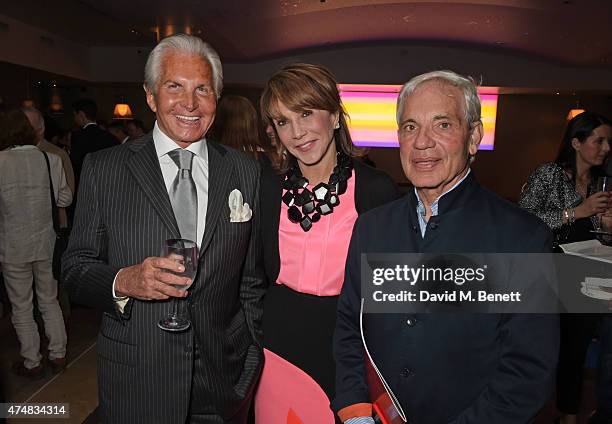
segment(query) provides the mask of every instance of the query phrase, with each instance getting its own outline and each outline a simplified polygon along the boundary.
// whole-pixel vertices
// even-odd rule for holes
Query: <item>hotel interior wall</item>
[[[474,168],[480,181],[505,197],[516,200],[521,186],[529,174],[539,163],[553,159],[564,127],[567,111],[576,102],[571,92],[576,92],[582,106],[612,116],[612,69],[579,68],[514,53],[505,49],[489,49],[461,46],[445,46],[438,44],[386,43],[376,46],[328,48],[318,51],[297,53],[245,63],[224,62],[226,92],[241,93],[255,101],[266,79],[284,64],[299,61],[320,63],[329,67],[342,83],[398,84],[417,74],[431,70],[447,68],[482,79],[482,85],[504,87],[504,93],[512,93],[518,87],[537,88],[537,92],[529,94],[503,94],[499,95],[495,150],[479,152]],[[63,103],[68,106],[72,97],[87,95],[98,99],[102,119],[110,119],[116,95],[120,94],[130,100],[135,115],[150,123],[153,117],[146,109],[142,92],[142,70],[150,47],[86,47],[20,23],[0,14],[0,20],[11,23],[8,30],[0,32],[0,94],[8,105],[23,95],[26,75],[20,65],[45,71],[53,75],[65,75],[66,84],[74,83],[75,89],[68,89]],[[405,182],[395,149],[374,149],[370,155],[378,166],[385,169],[399,182]],[[40,35],[51,36],[55,41],[53,46],[40,47]]]

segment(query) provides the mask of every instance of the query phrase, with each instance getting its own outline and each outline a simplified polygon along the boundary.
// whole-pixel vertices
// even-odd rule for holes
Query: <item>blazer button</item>
[[[401,373],[400,372],[401,377],[406,378],[412,375],[412,371],[410,369],[406,368],[404,368]]]
[[[406,324],[410,327],[414,327],[417,323],[418,321],[414,318],[409,318],[406,320]]]

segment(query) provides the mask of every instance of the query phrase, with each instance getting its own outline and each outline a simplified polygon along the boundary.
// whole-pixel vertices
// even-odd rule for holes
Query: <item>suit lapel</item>
[[[162,221],[176,238],[180,234],[164,182],[159,162],[151,134],[147,136],[136,140],[130,143],[129,147],[134,153],[127,162],[128,168],[151,202],[151,205],[159,215]]]
[[[233,170],[233,166],[225,154],[226,152],[224,148],[216,143],[211,141],[207,141],[208,145],[209,174],[208,183],[208,197],[205,228],[200,250],[200,255],[202,255],[209,245],[220,218],[229,220],[228,189]]]
[[[280,270],[279,237],[279,225],[281,209],[282,185],[281,177],[272,169],[271,165],[267,165],[266,167],[262,166],[262,172],[260,192],[261,201],[260,206],[262,213],[262,235],[263,243],[266,253],[265,258],[268,275],[271,281],[276,281]]]

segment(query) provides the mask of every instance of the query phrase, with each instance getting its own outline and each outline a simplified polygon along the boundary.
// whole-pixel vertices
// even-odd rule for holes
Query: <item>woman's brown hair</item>
[[[0,151],[10,147],[25,145],[37,145],[37,138],[36,133],[30,122],[24,112],[19,109],[14,109],[5,113],[0,119]]]
[[[348,128],[348,116],[342,104],[336,80],[332,73],[323,66],[311,64],[298,63],[284,67],[270,78],[260,100],[260,108],[262,117],[270,122],[275,130],[274,118],[278,116],[278,103],[280,102],[289,109],[297,113],[307,109],[325,110],[331,113],[338,113],[340,127],[334,130],[334,137],[337,150],[341,151],[352,157],[363,156],[364,150],[354,146]],[[273,162],[273,166],[281,172],[285,172],[294,164],[294,159],[286,150],[277,135],[278,160]]]
[[[223,95],[220,100],[217,109],[214,123],[210,131],[210,137],[216,141],[252,155],[256,158],[261,154],[264,149],[263,136],[256,110],[252,103],[247,98],[236,95]]]

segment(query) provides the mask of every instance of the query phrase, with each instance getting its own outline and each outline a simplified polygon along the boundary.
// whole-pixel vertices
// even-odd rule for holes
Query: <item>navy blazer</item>
[[[399,401],[411,424],[467,423],[474,424],[517,424],[531,422],[550,395],[558,356],[559,332],[558,315],[498,314],[445,315],[432,313],[413,316],[398,314],[367,314],[363,317],[365,339],[373,359]],[[439,215],[429,218],[424,239],[421,235],[416,212],[417,200],[413,191],[401,199],[375,209],[359,217],[354,229],[348,256],[344,283],[338,304],[338,313],[334,343],[336,363],[336,396],[332,403],[335,412],[355,403],[370,402],[364,367],[364,355],[359,324],[361,295],[360,282],[360,253],[365,252],[432,252],[477,252],[522,253],[552,251],[552,235],[549,229],[537,218],[480,186],[471,173],[459,186],[439,200]]]

